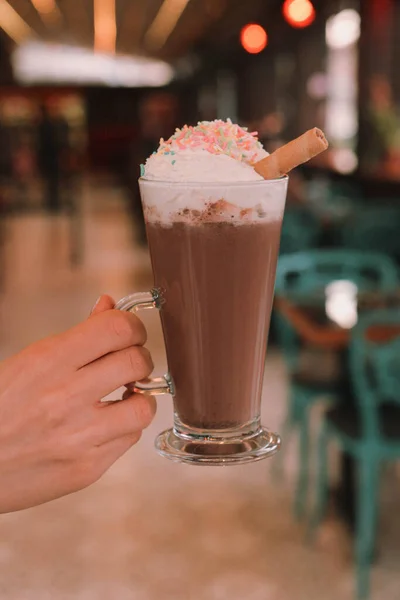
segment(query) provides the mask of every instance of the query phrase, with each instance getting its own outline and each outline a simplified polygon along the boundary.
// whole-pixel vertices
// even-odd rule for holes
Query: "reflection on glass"
[[[350,281],[346,280],[338,280],[329,284],[325,290],[325,310],[328,318],[342,328],[347,329],[354,327],[357,322],[357,296],[358,290],[357,285]]]

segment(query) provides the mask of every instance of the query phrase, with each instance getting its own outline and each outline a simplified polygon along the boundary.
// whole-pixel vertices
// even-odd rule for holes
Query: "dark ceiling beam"
[[[63,32],[63,41],[71,43],[75,43],[87,47],[93,47],[93,17],[91,18],[87,0],[58,0],[58,5],[64,19],[65,24],[65,28]]]
[[[143,0],[118,0],[117,5],[117,50],[123,53],[139,54],[142,52],[141,45],[141,40],[147,23],[146,16],[146,11],[143,7]]]
[[[14,83],[13,78],[13,72],[10,58],[12,49],[12,43],[6,34],[0,29],[0,85],[10,85]]]

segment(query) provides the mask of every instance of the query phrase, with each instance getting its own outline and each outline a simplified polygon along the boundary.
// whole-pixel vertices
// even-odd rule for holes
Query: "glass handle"
[[[163,299],[159,290],[155,289],[148,292],[136,293],[125,297],[117,302],[114,309],[136,313],[138,310],[156,309],[160,309],[163,303]],[[161,377],[148,378],[141,381],[135,382],[134,392],[143,394],[156,395],[169,394],[174,395],[173,382],[168,372],[167,374]]]

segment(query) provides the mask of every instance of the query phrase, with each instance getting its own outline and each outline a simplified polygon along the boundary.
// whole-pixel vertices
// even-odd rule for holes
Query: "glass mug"
[[[167,375],[136,383],[135,392],[153,394],[172,394],[174,403],[174,425],[156,438],[156,449],[162,455],[172,460],[194,464],[220,465],[237,464],[259,460],[275,453],[280,445],[279,437],[262,426],[260,420],[262,385],[282,221],[286,197],[288,177],[273,180],[239,183],[176,183],[146,180],[141,178],[139,182],[155,284],[153,291],[129,295],[118,302],[115,308],[134,312],[152,308],[160,310],[169,370]]]

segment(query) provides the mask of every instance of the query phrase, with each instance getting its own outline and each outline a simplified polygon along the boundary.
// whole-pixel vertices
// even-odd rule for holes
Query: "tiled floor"
[[[295,468],[295,448],[290,444],[286,457],[286,481],[277,487],[270,476],[271,461],[227,469],[199,468],[176,465],[157,456],[152,447],[155,434],[172,422],[171,400],[161,398],[156,421],[145,434],[140,444],[114,466],[101,481],[85,491],[41,507],[0,517],[0,600],[299,600],[350,600],[353,596],[353,576],[350,543],[340,524],[332,520],[323,526],[313,548],[304,543],[304,526],[293,522],[290,506]],[[132,290],[146,289],[152,284],[148,258],[143,250],[132,248],[129,222],[118,193],[85,185],[85,258],[83,267],[74,271],[68,265],[67,225],[62,218],[35,216],[15,218],[9,225],[7,281],[5,294],[1,299],[0,354],[4,357],[42,336],[61,330],[85,318],[100,292],[105,291],[118,298]],[[400,531],[392,526],[398,507],[393,496],[391,502],[386,502],[382,527],[382,552],[373,576],[374,598],[392,600],[399,598],[397,566],[400,544]],[[267,363],[263,404],[264,422],[278,429],[284,410],[286,389],[284,369],[280,357],[272,353]],[[145,314],[151,349],[160,373],[165,365],[161,335],[157,316]]]

